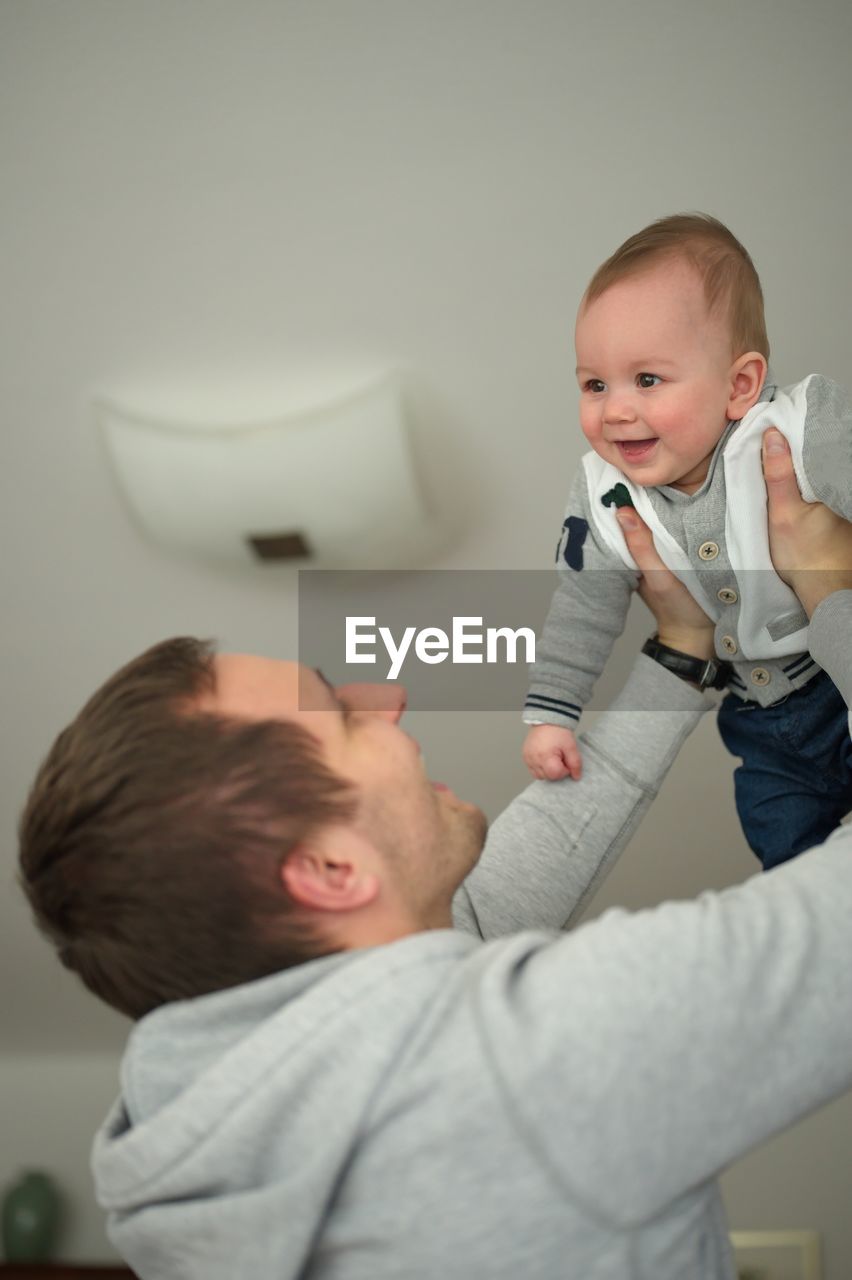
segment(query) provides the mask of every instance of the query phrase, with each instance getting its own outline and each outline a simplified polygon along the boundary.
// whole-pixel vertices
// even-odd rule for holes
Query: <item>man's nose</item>
[[[338,686],[336,692],[338,697],[350,711],[373,714],[395,723],[399,721],[407,705],[407,690],[402,684],[389,682],[384,684],[374,683],[354,683]]]

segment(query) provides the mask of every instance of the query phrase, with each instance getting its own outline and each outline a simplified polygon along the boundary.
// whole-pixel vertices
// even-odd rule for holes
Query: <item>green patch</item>
[[[602,503],[605,507],[609,507],[613,505],[617,508],[628,507],[635,507],[631,497],[627,488],[624,484],[619,482],[613,488],[603,495],[601,499]]]

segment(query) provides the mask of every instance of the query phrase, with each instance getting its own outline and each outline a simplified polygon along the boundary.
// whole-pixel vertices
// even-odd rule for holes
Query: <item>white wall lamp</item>
[[[214,563],[236,567],[289,564],[299,567],[386,568],[422,563],[437,542],[417,481],[407,438],[399,375],[389,373],[361,390],[272,421],[212,427],[155,419],[106,400],[97,401],[97,417],[113,473],[135,521],[147,536],[163,546]]]

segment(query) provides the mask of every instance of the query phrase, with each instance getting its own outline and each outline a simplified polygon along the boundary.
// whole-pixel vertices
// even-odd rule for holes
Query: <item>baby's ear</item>
[[[738,421],[752,408],[757,401],[767,373],[767,359],[761,354],[752,350],[739,357],[730,368],[730,383],[731,393],[727,407],[728,420]]]

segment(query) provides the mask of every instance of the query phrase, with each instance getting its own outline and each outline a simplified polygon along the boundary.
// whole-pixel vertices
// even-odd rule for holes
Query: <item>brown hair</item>
[[[625,241],[595,272],[584,294],[581,307],[588,305],[618,281],[647,269],[664,258],[682,257],[697,270],[703,281],[708,315],[725,310],[731,337],[732,353],[737,356],[753,350],[769,358],[769,344],[766,330],[763,295],[758,275],[750,255],[724,224],[707,214],[692,213],[668,216],[655,221]]]
[[[197,996],[261,977],[331,950],[306,922],[282,884],[278,871],[289,849],[318,826],[350,817],[356,804],[351,789],[322,763],[316,739],[300,726],[287,721],[244,721],[193,710],[193,703],[205,691],[215,689],[214,645],[191,638],[174,638],[152,647],[108,679],[57,739],[35,778],[19,826],[21,882],[38,924],[57,947],[63,965],[77,972],[90,991],[134,1019],[169,1001]]]

